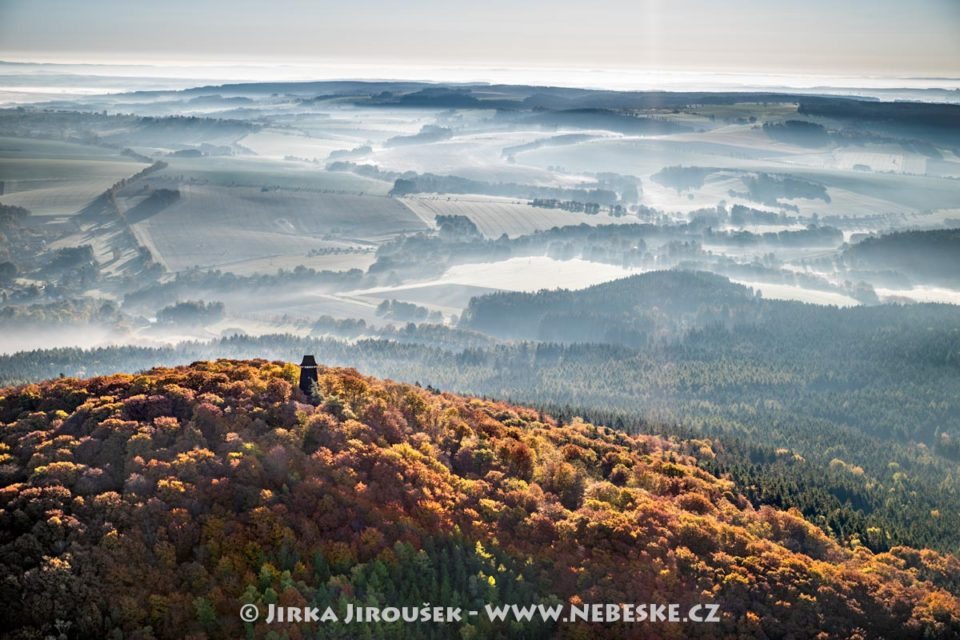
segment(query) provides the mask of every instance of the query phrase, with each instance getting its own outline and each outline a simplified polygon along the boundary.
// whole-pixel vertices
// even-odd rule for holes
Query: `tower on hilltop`
[[[304,355],[300,367],[300,372],[299,387],[307,396],[311,395],[314,386],[318,379],[317,364],[314,355]]]

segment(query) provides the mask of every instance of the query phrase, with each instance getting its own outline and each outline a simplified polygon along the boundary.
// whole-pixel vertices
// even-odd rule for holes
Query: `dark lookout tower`
[[[314,384],[318,381],[317,363],[313,355],[304,355],[300,367],[300,372],[299,387],[308,398],[312,393]]]

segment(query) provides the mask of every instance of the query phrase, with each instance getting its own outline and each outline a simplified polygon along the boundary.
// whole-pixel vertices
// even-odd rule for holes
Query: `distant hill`
[[[693,105],[717,105],[742,103],[799,104],[799,114],[840,119],[863,119],[899,124],[908,123],[946,130],[955,125],[960,114],[960,106],[950,104],[882,101],[835,96],[763,91],[740,92],[682,91],[624,91],[546,86],[475,83],[435,83],[400,81],[314,81],[310,82],[255,82],[200,86],[182,90],[138,91],[123,95],[147,98],[167,98],[185,96],[220,102],[240,96],[266,96],[281,94],[306,100],[340,98],[355,99],[364,104],[418,107],[570,110],[575,109],[609,109],[616,110],[676,108]]]
[[[954,557],[897,546],[885,554],[841,547],[796,512],[753,508],[732,481],[713,476],[697,466],[714,456],[709,440],[670,441],[654,436],[631,436],[574,419],[562,424],[533,410],[364,377],[352,370],[321,368],[313,404],[296,388],[297,368],[289,364],[257,360],[202,362],[184,367],[85,380],[61,379],[1,391],[0,542],[0,637],[166,638],[313,637],[317,623],[274,625],[240,623],[240,604],[339,607],[348,603],[479,608],[486,604],[643,602],[720,604],[721,622],[713,624],[506,624],[474,619],[453,625],[376,624],[323,628],[324,637],[416,638],[733,637],[955,637],[960,634],[959,563]]]
[[[493,293],[471,299],[460,320],[461,327],[501,338],[566,343],[602,343],[635,347],[652,346],[664,340],[675,340],[697,335],[704,330],[737,330],[711,345],[718,352],[731,345],[753,349],[797,347],[795,358],[832,357],[860,342],[866,350],[870,335],[882,341],[889,331],[904,331],[918,323],[939,323],[940,327],[955,329],[960,321],[956,306],[939,304],[863,306],[841,309],[835,307],[764,298],[747,287],[716,274],[699,271],[671,270],[644,273],[578,290]],[[933,267],[958,258],[931,250],[929,274],[935,272]],[[953,236],[929,240],[949,245]],[[943,270],[945,279],[957,271]]]
[[[731,282],[725,277],[705,272],[681,271],[660,271],[647,273],[597,285],[578,291],[558,290],[533,293],[511,292],[495,293],[472,299],[460,322],[464,327],[505,338],[538,339],[565,342],[603,342],[628,345],[641,344],[659,328],[692,320],[696,314],[702,323],[709,307],[721,312],[721,307],[753,307],[758,299],[749,288]]]
[[[939,230],[898,232],[880,236],[867,238],[845,250],[844,258],[855,267],[898,271],[912,278],[928,282],[933,281],[955,286],[960,272],[960,229],[945,229]]]

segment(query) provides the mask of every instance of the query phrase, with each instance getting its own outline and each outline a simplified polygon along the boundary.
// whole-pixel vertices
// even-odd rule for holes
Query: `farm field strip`
[[[551,228],[583,224],[594,225],[636,222],[634,217],[615,218],[604,214],[590,215],[559,210],[534,207],[522,201],[472,196],[461,198],[440,196],[432,197],[403,197],[402,202],[426,221],[433,221],[439,215],[458,215],[468,217],[486,238],[497,238],[505,233],[512,238]]]

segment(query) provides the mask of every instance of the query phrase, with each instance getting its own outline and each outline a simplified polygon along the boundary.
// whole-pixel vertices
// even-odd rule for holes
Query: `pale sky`
[[[960,0],[532,0],[354,0],[334,2],[323,0],[0,0],[0,60],[94,63],[326,63],[454,64],[512,67],[554,66],[605,69],[642,69],[894,76],[960,76]]]

